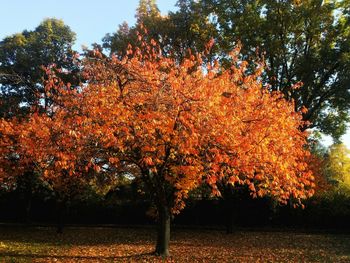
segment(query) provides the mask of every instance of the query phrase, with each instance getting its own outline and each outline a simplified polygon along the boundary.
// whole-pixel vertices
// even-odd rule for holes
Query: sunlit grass
[[[309,234],[285,232],[272,232],[238,231],[231,235],[226,235],[223,231],[209,230],[182,230],[173,230],[171,244],[171,257],[165,261],[170,262],[298,262],[350,262],[350,235],[340,235],[320,233]],[[150,228],[66,228],[64,234],[57,235],[54,228],[10,228],[0,227],[0,262],[163,262],[163,259],[156,257],[152,255],[155,239],[155,230]]]

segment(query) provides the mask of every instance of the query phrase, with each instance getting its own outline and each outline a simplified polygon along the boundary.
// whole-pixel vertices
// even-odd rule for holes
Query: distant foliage
[[[52,19],[45,19],[34,31],[29,31],[25,30],[21,33],[14,34],[3,39],[0,43],[0,116],[11,117],[26,114],[31,106],[45,106],[50,103],[45,96],[43,83],[45,76],[45,72],[42,67],[48,67],[54,65],[55,69],[60,69],[65,72],[60,76],[73,84],[79,81],[73,77],[79,70],[74,62],[75,53],[72,49],[75,39],[75,34],[62,20]]]
[[[338,191],[344,192],[350,196],[350,150],[343,144],[336,144],[331,146],[325,163],[325,172],[328,179],[334,186]]]

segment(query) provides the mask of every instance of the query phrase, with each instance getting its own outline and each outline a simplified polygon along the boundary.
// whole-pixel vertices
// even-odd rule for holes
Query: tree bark
[[[237,213],[237,208],[234,202],[236,201],[232,197],[225,200],[226,206],[226,232],[227,234],[231,234],[234,233],[235,226]]]
[[[28,225],[30,225],[31,221],[31,215],[32,199],[32,195],[31,188],[29,192],[28,190],[25,208],[25,223]]]
[[[170,224],[171,220],[170,211],[165,205],[164,207],[160,207],[158,210],[158,227],[157,240],[155,252],[158,256],[159,255],[163,257],[166,257],[170,255],[169,252],[170,232]]]
[[[235,225],[237,220],[238,214],[238,195],[240,194],[234,191],[238,191],[238,189],[234,189],[230,186],[226,185],[222,192],[223,192],[223,194],[224,202],[223,207],[225,211],[225,218],[226,234],[230,234],[234,233],[235,229]]]
[[[226,234],[232,234],[234,231],[234,220],[235,222],[234,217],[234,212],[232,206],[233,205],[228,205],[227,208],[228,208],[227,212],[226,221]]]
[[[18,183],[23,190],[24,204],[24,211],[23,220],[25,224],[30,225],[31,221],[31,215],[32,199],[32,195],[34,184],[33,179],[34,181],[34,174],[31,172],[25,172],[21,177]]]
[[[57,223],[56,230],[57,234],[61,234],[63,233],[64,223],[64,221],[65,205],[64,201],[58,201],[57,204]]]

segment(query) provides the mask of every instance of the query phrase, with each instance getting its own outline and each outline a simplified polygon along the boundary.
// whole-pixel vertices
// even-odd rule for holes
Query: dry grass
[[[173,230],[170,250],[171,257],[164,259],[152,255],[155,239],[154,229],[148,228],[70,228],[66,228],[64,234],[58,236],[53,228],[28,228],[0,227],[0,262],[184,262],[188,263],[197,262],[350,262],[350,235],[320,234],[311,234],[284,232],[269,232],[239,231],[231,235],[227,235],[221,231],[207,230]]]

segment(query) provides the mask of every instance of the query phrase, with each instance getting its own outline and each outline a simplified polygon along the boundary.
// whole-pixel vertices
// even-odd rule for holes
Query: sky
[[[93,0],[30,0],[0,0],[2,11],[0,18],[0,39],[15,33],[21,32],[25,29],[29,30],[33,30],[46,18],[55,18],[62,19],[77,35],[77,39],[74,48],[81,51],[81,45],[89,46],[93,43],[101,43],[103,38],[106,34],[115,32],[120,24],[125,21],[132,25],[135,23],[135,14],[139,0]],[[177,0],[158,0],[157,4],[162,14],[176,10],[175,4]],[[350,147],[350,130],[342,139],[349,149]],[[330,138],[326,138],[323,143],[329,146],[332,142]]]
[[[81,45],[88,46],[93,43],[101,43],[102,38],[108,33],[116,32],[119,24],[126,20],[132,26],[135,22],[135,12],[140,0],[97,0],[99,1],[88,0],[0,0],[1,6],[3,11],[0,17],[0,40],[6,36],[21,32],[25,29],[29,30],[33,30],[46,18],[54,17],[62,20],[77,34],[76,49],[80,49]],[[176,10],[175,4],[177,0],[158,0],[157,4],[160,10],[163,14]]]

